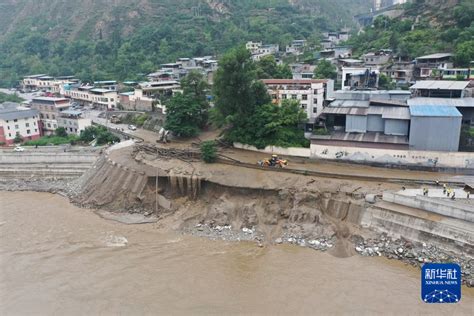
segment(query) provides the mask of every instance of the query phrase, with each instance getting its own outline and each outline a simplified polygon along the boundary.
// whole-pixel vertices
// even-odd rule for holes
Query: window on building
[[[47,113],[46,115],[46,119],[49,119],[49,115]]]
[[[36,121],[33,122],[34,126],[36,126]]]
[[[301,107],[302,109],[306,110],[307,106],[304,104],[302,104]]]
[[[318,94],[318,90],[316,89],[314,89],[313,93],[316,94]]]
[[[52,119],[55,119],[55,115],[52,115]]]
[[[71,128],[69,128],[70,132],[72,132],[74,130]]]
[[[19,125],[15,125],[15,129],[19,129]]]
[[[27,123],[26,122],[25,127],[29,127],[29,123]]]
[[[41,119],[44,119],[44,115],[42,114],[40,114]]]
[[[49,123],[47,123],[47,127],[50,128],[51,128],[51,124]]]
[[[313,101],[314,104],[318,104],[318,99],[316,98],[314,98]]]
[[[31,132],[29,128],[27,131],[27,134],[30,134]]]
[[[276,94],[272,94],[272,99],[277,99],[277,95]]]
[[[313,107],[313,113],[317,113],[317,107]]]
[[[11,133],[8,133],[8,136],[11,137]]]
[[[10,130],[10,126],[7,126],[7,129]]]
[[[287,99],[287,95],[286,94],[282,94],[282,99]]]
[[[297,99],[297,95],[296,94],[292,94],[291,98],[293,99]]]
[[[56,129],[57,128],[57,124],[53,124],[53,127]]]
[[[17,122],[19,120],[15,119],[14,118],[14,122]]]
[[[302,100],[307,100],[308,98],[307,94],[303,94],[302,96]]]

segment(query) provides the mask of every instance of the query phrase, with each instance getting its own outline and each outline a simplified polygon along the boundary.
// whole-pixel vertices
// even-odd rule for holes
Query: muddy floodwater
[[[474,295],[470,289],[464,288],[461,302],[453,306],[421,303],[419,271],[396,261],[366,257],[335,258],[328,254],[294,246],[268,246],[260,249],[253,243],[214,241],[183,235],[157,228],[156,224],[126,225],[102,219],[90,210],[80,209],[72,205],[63,197],[45,193],[15,192],[0,192],[0,315],[46,314],[72,315],[207,314],[291,314],[295,315],[362,314],[437,314],[474,315]]]

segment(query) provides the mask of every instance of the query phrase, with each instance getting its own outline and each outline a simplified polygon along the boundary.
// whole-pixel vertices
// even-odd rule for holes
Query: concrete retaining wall
[[[304,157],[309,158],[310,156],[310,148],[292,147],[286,148],[275,146],[268,146],[264,149],[257,149],[256,147],[239,143],[234,143],[234,147],[236,148],[254,151],[271,154],[275,154],[287,156]]]
[[[62,153],[58,152],[54,153],[41,152],[39,153],[17,152],[2,152],[0,156],[0,164],[18,164],[41,163],[47,163],[51,164],[56,163],[86,163],[91,164],[95,162],[99,154],[93,153],[68,153],[70,152]]]
[[[463,205],[451,203],[444,201],[440,200],[436,200],[420,196],[413,197],[396,194],[388,192],[383,192],[383,200],[389,202],[420,209],[431,212],[471,222],[474,222],[474,211],[467,205]]]
[[[424,151],[386,149],[352,147],[334,146],[311,144],[310,151],[310,157],[317,159],[340,160],[352,162],[399,165],[447,168],[474,169],[474,153],[462,152],[446,152]]]

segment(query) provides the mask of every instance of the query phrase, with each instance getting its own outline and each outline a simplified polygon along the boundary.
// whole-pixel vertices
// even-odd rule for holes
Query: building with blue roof
[[[409,149],[419,150],[442,151],[458,151],[461,129],[462,115],[456,107],[450,106],[428,105],[409,106],[411,119],[410,122],[409,145]]]

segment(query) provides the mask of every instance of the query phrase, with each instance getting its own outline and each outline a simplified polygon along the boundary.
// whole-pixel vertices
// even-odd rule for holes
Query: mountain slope
[[[85,0],[79,1],[57,0],[4,0],[0,6],[0,29],[4,30],[0,38],[0,85],[9,85],[20,76],[31,73],[45,72],[53,75],[75,74],[84,79],[134,79],[138,74],[154,71],[160,63],[173,61],[176,57],[220,54],[229,48],[249,40],[257,40],[285,45],[294,38],[305,38],[316,42],[322,30],[334,30],[352,23],[352,15],[367,10],[369,6],[369,0],[195,0]]]
[[[359,55],[371,50],[384,49],[391,49],[397,54],[403,57],[412,59],[418,56],[440,52],[455,52],[455,63],[461,67],[467,67],[470,61],[474,60],[474,2],[470,0],[417,0],[404,6],[405,10],[402,16],[396,19],[392,19],[384,17],[379,17],[374,21],[373,26],[367,28],[357,36],[352,37],[348,43],[354,46],[355,54]]]

